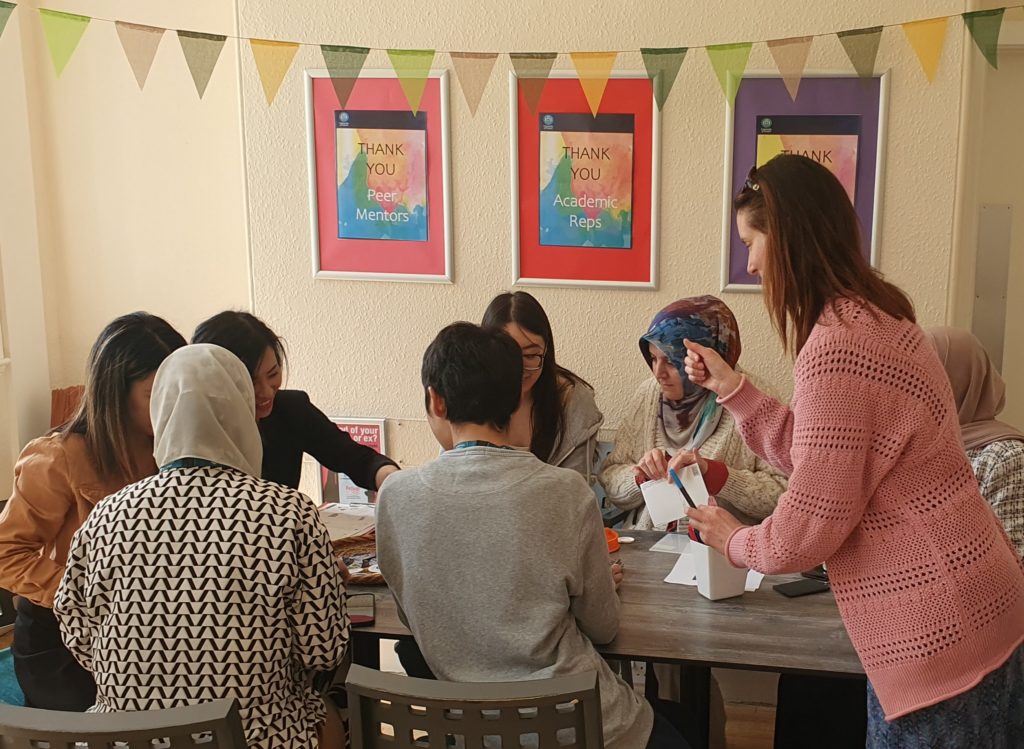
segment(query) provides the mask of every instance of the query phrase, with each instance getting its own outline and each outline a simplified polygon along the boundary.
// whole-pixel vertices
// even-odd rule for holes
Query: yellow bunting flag
[[[332,84],[335,90],[339,105],[343,110],[346,106],[348,99],[357,80],[370,49],[365,47],[357,47],[341,45],[331,45],[321,44],[320,49],[326,66],[330,74]]]
[[[250,39],[250,46],[259,75],[268,105],[272,104],[284,78],[290,68],[299,47],[298,43],[254,39]]]
[[[655,97],[659,110],[663,109],[688,50],[685,46],[675,48],[641,48],[641,53],[648,76],[654,88]]]
[[[708,46],[706,50],[723,92],[730,107],[734,104],[735,98],[742,81],[743,74],[747,64],[752,46],[751,42]]]
[[[971,12],[962,14],[963,19],[973,38],[978,48],[993,68],[998,68],[998,43],[1002,21],[1006,8]]]
[[[449,52],[450,56],[465,99],[472,115],[475,115],[483,94],[491,75],[498,53],[454,52]]]
[[[7,23],[16,5],[5,0],[0,0],[0,36],[2,36]]]
[[[940,60],[948,27],[948,19],[945,17],[902,24],[903,31],[917,56],[928,81],[934,80]]]
[[[417,113],[431,68],[435,54],[435,50],[418,50],[388,49],[388,55],[413,114]]]
[[[530,111],[536,113],[551,68],[558,54],[557,52],[534,52],[530,53],[508,53],[519,82],[520,89]]]
[[[882,26],[837,32],[837,35],[859,77],[869,78],[874,75],[874,68],[883,27]]]
[[[60,76],[77,46],[91,18],[87,16],[71,14],[44,9],[40,9],[39,12],[48,49],[57,75]]]
[[[164,28],[147,26],[117,21],[115,27],[123,49],[131,67],[140,89],[143,89],[152,65],[159,44],[165,32]]]
[[[179,30],[177,32],[180,44],[200,98],[202,98],[204,94],[222,50],[226,36]]]
[[[585,95],[593,115],[597,115],[603,95],[617,56],[617,52],[572,52],[570,56],[575,66]]]
[[[769,41],[767,45],[788,91],[792,100],[796,100],[812,42],[814,37],[806,36]]]

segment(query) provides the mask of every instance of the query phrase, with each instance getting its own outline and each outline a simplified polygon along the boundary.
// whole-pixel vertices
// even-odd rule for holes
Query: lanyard
[[[515,449],[513,447],[501,445],[497,445],[491,442],[482,440],[467,440],[455,444],[452,449],[459,449],[475,447],[488,447],[509,450]]]

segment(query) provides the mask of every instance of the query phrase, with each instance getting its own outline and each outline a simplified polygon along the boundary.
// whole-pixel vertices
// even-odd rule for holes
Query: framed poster
[[[609,79],[599,113],[593,116],[578,79],[567,72],[550,74],[535,112],[527,106],[519,79],[510,73],[512,206],[514,279],[515,284],[656,288],[658,229],[657,223],[660,144],[660,115],[655,103],[652,84],[645,75],[619,74]]]
[[[828,167],[844,186],[859,218],[862,231],[862,251],[871,264],[877,267],[888,82],[888,72],[870,79],[862,79],[853,75],[809,73],[802,78],[796,102],[792,100],[781,78],[776,75],[754,73],[745,75],[733,108],[726,111],[725,191],[723,213],[722,286],[723,291],[760,291],[760,281],[746,272],[747,250],[739,238],[732,209],[732,200],[742,187],[751,167],[762,165],[780,153],[797,153],[805,155]]]
[[[451,216],[449,170],[448,73],[435,73],[428,78],[419,111],[412,113],[395,73],[363,71],[342,110],[327,70],[306,70],[306,92],[313,271],[316,278],[329,278],[442,282],[451,282]]]
[[[368,491],[358,486],[346,475],[332,471],[318,464],[319,487],[321,503],[337,503],[346,504],[371,503],[376,501],[376,493]],[[385,438],[385,419],[349,418],[332,418],[338,429],[347,432],[354,442],[371,448],[380,453],[386,453]]]

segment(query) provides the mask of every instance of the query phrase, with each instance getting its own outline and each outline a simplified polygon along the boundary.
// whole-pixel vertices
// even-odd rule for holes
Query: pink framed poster
[[[546,82],[535,111],[528,106],[520,79],[510,74],[510,103],[512,142],[512,224],[515,284],[657,288],[660,114],[656,106],[651,82],[645,75],[615,74],[609,79],[598,114],[593,115],[577,77],[553,72]]]
[[[451,213],[449,184],[448,83],[446,71],[429,76],[418,111],[412,112],[396,76],[384,71],[363,71],[342,109],[327,70],[308,70],[306,91],[313,273],[316,278],[451,282]]]
[[[375,503],[377,494],[361,488],[346,475],[332,471],[319,464],[318,469],[318,484],[321,503],[337,503],[344,504]],[[369,447],[381,454],[386,453],[385,440],[385,419],[349,418],[332,418],[338,429],[347,432],[355,443]]]

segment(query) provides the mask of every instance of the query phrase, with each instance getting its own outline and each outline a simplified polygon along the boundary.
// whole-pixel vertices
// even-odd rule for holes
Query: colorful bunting
[[[742,81],[742,77],[746,67],[752,47],[752,43],[737,43],[708,46],[706,50],[727,101],[730,107],[734,104],[735,98]]]
[[[659,110],[663,109],[688,50],[685,46],[675,48],[642,48],[641,53],[648,76],[652,83],[656,100]]]
[[[87,16],[66,13],[44,9],[39,10],[46,41],[57,76],[59,77],[70,59],[91,19]]]
[[[226,36],[179,30],[177,32],[180,44],[200,98],[201,99],[204,94],[224,44]]]
[[[525,100],[530,111],[536,113],[547,79],[554,61],[557,56],[558,52],[535,52],[531,53],[510,53],[509,55]]]
[[[766,42],[768,47],[792,100],[796,100],[813,39],[811,36],[803,36]]]
[[[609,78],[617,56],[617,52],[572,52],[570,56],[576,68],[578,76],[592,114],[596,117]]]
[[[123,49],[132,69],[140,89],[143,89],[165,29],[117,21],[115,27]]]
[[[250,46],[268,105],[272,105],[274,99],[286,74],[290,68],[299,47],[298,43],[254,39],[250,39]]]
[[[475,115],[483,94],[491,75],[498,53],[451,52],[450,56],[465,99],[472,115]]]
[[[16,5],[5,0],[0,0],[0,35],[1,37],[8,21]]]
[[[961,14],[973,38],[978,48],[993,68],[998,68],[998,41],[1005,8],[971,12]]]
[[[326,66],[331,76],[331,80],[337,96],[340,108],[344,109],[370,49],[365,47],[359,47],[340,45],[331,45],[321,44],[320,49]]]
[[[435,54],[435,50],[418,50],[388,49],[388,55],[392,65],[399,79],[400,84],[413,113],[417,113],[431,68]]]
[[[874,68],[883,27],[882,26],[837,32],[837,35],[858,75],[863,78],[871,78],[874,74]]]
[[[903,31],[917,56],[928,81],[932,83],[936,74],[943,48],[948,25],[948,18],[939,18],[902,24]]]

